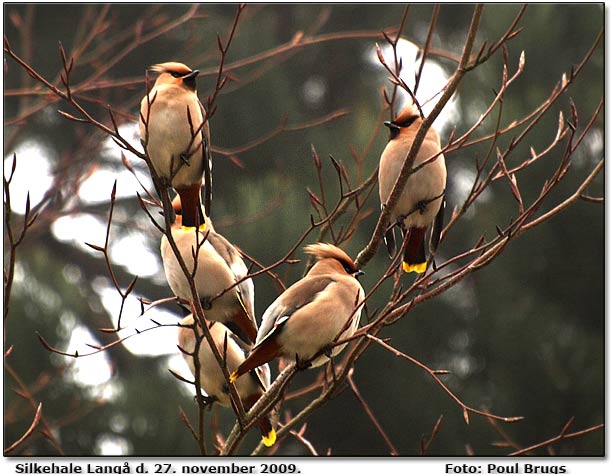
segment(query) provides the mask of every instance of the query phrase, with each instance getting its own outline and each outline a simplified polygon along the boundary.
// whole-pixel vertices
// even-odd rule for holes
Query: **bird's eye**
[[[171,72],[169,73],[173,76],[171,77],[178,78],[182,76],[177,72]]]

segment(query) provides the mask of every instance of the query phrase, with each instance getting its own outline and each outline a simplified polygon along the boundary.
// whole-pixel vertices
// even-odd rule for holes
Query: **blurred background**
[[[176,380],[167,369],[188,373],[176,346],[176,327],[162,327],[136,335],[100,354],[76,359],[55,354],[43,347],[37,334],[61,350],[86,354],[94,350],[87,345],[108,344],[118,337],[98,330],[116,326],[122,303],[101,254],[84,243],[104,246],[111,189],[117,179],[117,199],[110,234],[109,257],[121,289],[139,277],[121,312],[122,337],[158,324],[173,324],[181,315],[175,304],[160,305],[141,316],[141,297],[149,301],[171,296],[161,267],[158,232],[138,205],[139,182],[123,165],[119,148],[94,126],[67,120],[57,112],[76,113],[68,104],[58,101],[5,54],[4,89],[4,172],[7,177],[16,156],[16,168],[10,186],[11,225],[19,232],[28,196],[39,216],[19,247],[4,331],[5,370],[4,381],[4,448],[19,438],[31,423],[37,402],[42,402],[44,419],[53,441],[36,432],[15,455],[132,455],[181,456],[198,454],[197,444],[179,416],[179,406],[195,422],[194,388]],[[324,183],[330,203],[338,198],[338,183],[328,155],[345,163],[354,185],[374,171],[387,139],[381,89],[390,87],[388,76],[376,58],[375,43],[385,44],[381,32],[398,28],[404,5],[252,4],[243,12],[226,60],[229,82],[218,97],[210,125],[215,162],[213,216],[217,231],[265,265],[280,260],[309,225],[311,209],[307,189],[319,190],[311,152],[313,145],[323,160]],[[499,258],[445,293],[421,305],[381,333],[395,347],[435,369],[451,370],[444,380],[466,404],[505,416],[525,416],[522,422],[497,426],[518,446],[525,447],[555,436],[572,416],[572,431],[604,423],[604,204],[579,200],[564,212],[513,241]],[[136,125],[139,102],[145,92],[144,69],[155,63],[176,59],[202,71],[197,86],[202,102],[212,92],[219,63],[216,35],[226,38],[236,11],[236,5],[4,4],[4,32],[14,51],[61,89],[59,41],[70,55],[78,52],[71,83],[87,85],[74,94],[96,119],[110,125],[107,104],[113,109],[122,134],[139,146]],[[354,381],[400,455],[418,455],[420,439],[431,432],[440,415],[444,417],[428,454],[440,456],[503,455],[513,451],[490,421],[473,415],[466,426],[461,409],[421,369],[374,345],[355,364]],[[505,95],[502,124],[524,116],[546,99],[557,82],[583,59],[603,27],[603,4],[530,4],[521,21],[522,32],[507,45],[512,73],[525,51],[526,69]],[[305,435],[319,453],[341,456],[387,456],[390,450],[349,388],[311,415]],[[569,118],[571,99],[576,104],[580,133],[596,110],[604,91],[604,55],[601,43],[564,97],[554,104],[514,155],[517,164],[529,156],[529,146],[540,152],[553,142],[560,112]],[[471,248],[482,234],[490,238],[516,214],[516,203],[506,182],[498,181],[486,191],[440,244],[440,262]],[[435,125],[445,144],[453,127],[463,134],[486,109],[501,83],[502,58],[501,53],[469,74]],[[604,121],[601,113],[575,153],[569,175],[543,206],[545,211],[570,196],[604,155]],[[488,143],[447,154],[449,211],[462,204],[476,178],[474,160],[487,154]],[[456,57],[460,54],[474,6],[445,4],[441,6],[431,45]],[[410,7],[399,48],[408,82],[416,65],[416,45],[424,45],[434,6],[419,3]],[[510,25],[521,6],[489,4],[485,7],[476,44],[496,42]],[[532,202],[562,156],[565,141],[540,162],[517,176],[525,202]],[[540,454],[603,456],[604,433],[600,430],[535,452]],[[434,54],[427,62],[419,93],[423,102],[441,88],[457,63]],[[377,190],[365,205],[373,212],[344,247],[352,257],[368,242],[378,217]],[[255,278],[257,318],[279,293],[271,278]],[[367,292],[389,264],[382,247],[361,280]],[[215,408],[209,415],[226,437],[235,421],[232,411]],[[304,253],[295,253],[302,262],[275,270],[288,286],[304,271]],[[276,454],[309,455],[305,446],[290,436]],[[125,154],[143,185],[151,189],[147,168],[137,157]],[[315,394],[289,400],[282,408],[295,415]],[[383,305],[389,296],[383,287],[367,304],[370,312]],[[317,371],[298,374],[291,389],[311,383]],[[588,189],[589,196],[602,197],[604,188],[601,174]],[[247,455],[257,443],[257,433],[250,433],[239,452]],[[494,131],[495,120],[490,118],[476,136]],[[10,265],[5,220],[4,273]],[[243,152],[242,148],[277,130],[269,139]],[[504,150],[512,136],[502,136],[498,145]],[[405,276],[407,287],[415,277]]]

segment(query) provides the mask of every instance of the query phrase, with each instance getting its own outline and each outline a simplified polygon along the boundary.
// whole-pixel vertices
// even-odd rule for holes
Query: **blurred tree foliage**
[[[525,416],[525,421],[500,427],[522,447],[556,436],[570,417],[575,417],[573,429],[584,429],[604,421],[604,205],[579,201],[564,212],[511,244],[498,259],[440,297],[417,307],[410,315],[381,333],[395,346],[433,368],[449,369],[448,384],[468,404],[508,416]],[[17,274],[5,323],[5,349],[12,372],[42,405],[45,420],[66,455],[115,453],[172,456],[197,454],[197,446],[179,416],[179,406],[191,417],[197,411],[191,394],[167,371],[169,356],[135,355],[120,345],[105,352],[113,376],[101,385],[83,385],[74,374],[74,360],[49,353],[36,338],[38,333],[56,347],[66,347],[76,327],[85,327],[103,344],[115,337],[96,330],[116,324],[116,314],[109,314],[96,288],[110,284],[101,255],[51,233],[53,223],[64,214],[89,213],[106,223],[109,202],[88,202],[75,194],[83,177],[105,168],[119,174],[123,166],[117,153],[103,152],[104,136],[90,126],[64,120],[55,110],[71,112],[64,104],[51,103],[17,124],[10,121],[33,104],[37,95],[5,95],[5,173],[15,151],[18,171],[37,174],[19,154],[25,143],[42,143],[56,181],[44,210],[18,250]],[[328,154],[354,168],[350,147],[362,153],[382,109],[381,88],[389,85],[385,72],[372,61],[376,33],[398,24],[404,5],[254,4],[247,6],[228,56],[228,65],[291,41],[298,32],[311,36],[361,30],[372,32],[372,37],[326,41],[276,54],[271,59],[229,71],[232,78],[217,101],[218,108],[210,122],[214,149],[231,150],[275,130],[286,116],[288,125],[303,124],[344,108],[349,114],[319,126],[281,133],[255,148],[231,157],[215,152],[213,216],[217,229],[259,261],[267,264],[280,259],[309,225],[310,205],[306,188],[318,187],[311,155],[312,145],[324,159]],[[475,417],[466,425],[460,408],[419,369],[375,345],[356,363],[354,381],[401,455],[418,455],[420,438],[430,432],[439,416],[444,416],[430,455],[464,455],[468,446],[478,455],[502,455],[509,450],[492,444],[501,437],[486,419]],[[512,67],[525,50],[526,69],[504,98],[503,124],[526,114],[547,97],[555,83],[584,57],[604,23],[602,4],[532,4],[521,21],[522,32],[510,42],[508,53]],[[150,64],[177,59],[202,70],[197,89],[203,101],[210,92],[218,65],[217,33],[224,38],[235,12],[234,4],[200,5],[197,17],[129,51],[99,79],[98,87],[81,93],[94,116],[107,118],[106,103],[123,112],[121,122],[137,120],[137,105],[145,90],[144,71]],[[4,31],[10,42],[44,77],[55,78],[61,66],[58,40],[68,52],[82,45],[84,18],[99,15],[105,5],[5,4]],[[386,455],[389,450],[349,389],[314,413],[305,434],[319,452],[335,455]],[[75,85],[135,42],[132,35],[140,21],[148,29],[184,15],[189,5],[113,5],[109,7],[105,32],[94,38],[73,71]],[[568,117],[572,98],[584,127],[603,96],[604,56],[601,44],[565,98],[555,104],[517,155],[543,150],[553,140],[560,111]],[[497,182],[441,244],[441,258],[452,255],[506,224],[517,207],[505,183]],[[461,121],[452,124],[462,134],[499,88],[502,64],[500,54],[469,75],[458,90]],[[159,235],[139,208],[136,186],[118,201],[111,238],[139,235],[158,259]],[[5,370],[4,399],[4,448],[22,436],[35,415],[15,378]],[[441,8],[432,46],[460,55],[473,6],[445,4]],[[571,174],[556,193],[560,200],[570,195],[603,155],[603,115],[573,157]],[[473,174],[474,160],[485,155],[488,143],[447,155],[449,208],[460,205],[466,177]],[[477,39],[491,41],[503,34],[520,6],[487,4]],[[558,455],[604,455],[602,430],[554,445]],[[433,5],[411,5],[403,37],[424,45]],[[561,147],[519,179],[525,199],[534,199],[554,160],[562,154]],[[160,268],[155,277],[140,276],[133,292],[151,300],[170,296]],[[375,195],[367,204],[373,211],[346,248],[354,256],[370,238],[379,210]],[[36,86],[33,80],[11,60],[5,62],[5,92]],[[255,280],[258,318],[278,292],[271,279],[262,276]],[[18,455],[50,456],[59,452],[38,430]],[[374,170],[387,138],[383,129],[365,158],[364,176]],[[382,249],[362,281],[366,290],[376,281],[388,262]],[[134,276],[130,260],[113,265],[123,289]],[[280,277],[289,285],[303,273],[303,263],[278,268]],[[333,166],[324,160],[326,191],[332,200],[338,193]],[[227,434],[235,419],[232,412],[214,409],[221,433]],[[277,454],[308,455],[302,443],[288,438]],[[308,402],[301,397],[287,402],[283,408],[295,413]],[[603,176],[588,189],[592,196],[603,195]],[[298,374],[293,386],[307,385],[316,374]],[[102,81],[126,79],[125,86],[104,88]],[[257,438],[252,433],[241,449],[247,455]],[[383,303],[384,291],[367,305],[371,311]],[[453,65],[441,58],[435,59],[451,73]],[[503,136],[498,146],[507,146],[512,136]],[[128,157],[140,171],[143,165]]]

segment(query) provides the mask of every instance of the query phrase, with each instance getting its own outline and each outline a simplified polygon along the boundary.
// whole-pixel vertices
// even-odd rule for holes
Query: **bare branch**
[[[443,390],[462,408],[466,422],[469,423],[468,413],[472,413],[486,417],[510,423],[522,420],[524,417],[520,416],[514,417],[504,417],[496,415],[470,407],[464,403],[442,382],[438,376],[438,372],[431,369],[422,363],[411,357],[392,347],[380,339],[369,334],[365,335],[397,356],[401,357],[408,360],[422,369],[426,371]]]
[[[24,434],[23,434],[21,438],[16,441],[4,450],[4,455],[9,455],[13,451],[23,444],[26,439],[33,434],[35,430],[38,426],[41,418],[42,403],[43,402],[39,403],[33,420],[31,424]]]
[[[569,439],[582,436],[598,430],[603,429],[605,425],[603,424],[596,425],[586,429],[574,432],[567,433],[569,427],[569,423],[574,419],[572,418],[563,428],[559,435],[542,442],[520,450],[515,451],[509,454],[511,456],[518,456],[526,454],[540,448],[549,446],[560,441],[564,439]]]

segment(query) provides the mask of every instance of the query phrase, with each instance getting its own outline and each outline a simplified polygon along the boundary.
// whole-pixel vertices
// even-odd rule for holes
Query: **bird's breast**
[[[217,295],[230,286],[235,282],[235,276],[227,264],[214,249],[209,242],[205,241],[199,248],[197,253],[198,261],[194,281],[200,297],[209,297]],[[191,293],[188,282],[173,251],[164,235],[161,245],[162,258],[168,283],[175,295],[186,300],[191,300]],[[194,265],[193,251],[197,246],[194,232],[177,229],[173,231],[173,236],[182,257],[189,271],[193,271]],[[229,291],[223,297],[216,299],[216,308],[221,309],[232,301],[235,291]],[[200,238],[204,237],[200,232]]]
[[[141,135],[146,138],[148,155],[160,176],[168,177],[175,175],[172,183],[175,187],[201,181],[203,166],[201,147],[201,133],[196,133],[204,120],[203,115],[196,97],[180,100],[185,98],[175,94],[158,92],[153,103],[149,104],[144,99],[141,105],[141,114],[149,122],[145,125],[141,120],[140,125]],[[187,166],[183,161],[189,162]]]
[[[426,201],[438,196],[446,189],[446,170],[444,156],[440,156],[425,165],[420,169],[409,176],[395,208],[391,215],[392,220],[402,215],[411,214],[406,220],[407,225],[426,226],[433,220],[440,206],[441,199],[429,203],[423,213],[419,211],[415,212],[415,208],[420,201]],[[381,157],[379,172],[379,195],[382,204],[386,202],[401,171],[405,160],[409,152],[411,143],[394,140],[388,143]],[[419,150],[413,164],[413,168],[422,164],[432,158],[435,154],[440,152],[439,145],[433,140],[426,139]]]

